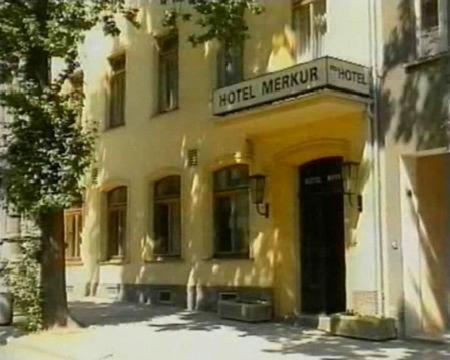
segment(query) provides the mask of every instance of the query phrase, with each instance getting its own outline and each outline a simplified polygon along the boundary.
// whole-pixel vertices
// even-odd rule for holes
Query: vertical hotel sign
[[[213,115],[221,115],[243,109],[299,95],[323,88],[336,89],[364,96],[370,96],[369,69],[363,66],[345,61],[329,57],[325,57],[309,62],[300,64],[283,70],[258,77],[219,89],[214,92],[213,107]]]

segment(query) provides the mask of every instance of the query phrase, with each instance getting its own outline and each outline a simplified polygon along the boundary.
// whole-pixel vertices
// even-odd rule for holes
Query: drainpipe
[[[372,75],[372,89],[373,103],[368,105],[368,115],[370,123],[370,128],[372,147],[372,153],[373,165],[372,169],[374,178],[374,207],[375,219],[374,224],[376,260],[377,304],[377,312],[379,315],[386,316],[385,300],[384,263],[384,250],[382,226],[382,212],[381,208],[382,198],[381,188],[382,184],[381,175],[381,161],[379,141],[380,132],[379,129],[379,122],[380,118],[379,111],[379,100],[380,76],[378,72],[379,63],[378,59],[379,43],[379,24],[381,13],[378,7],[382,4],[377,0],[368,0],[369,30],[370,64]]]

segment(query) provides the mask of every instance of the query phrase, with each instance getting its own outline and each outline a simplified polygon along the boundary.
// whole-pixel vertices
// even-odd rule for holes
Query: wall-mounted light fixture
[[[269,217],[269,204],[264,202],[265,196],[266,176],[261,174],[256,174],[251,176],[250,177],[250,187],[252,200],[256,207],[257,212],[262,216]]]
[[[362,195],[357,193],[357,187],[358,175],[359,163],[351,161],[343,162],[341,168],[341,174],[343,182],[343,194],[348,196],[349,202],[351,206],[355,206],[351,198],[356,197],[356,206],[359,212],[362,212]]]

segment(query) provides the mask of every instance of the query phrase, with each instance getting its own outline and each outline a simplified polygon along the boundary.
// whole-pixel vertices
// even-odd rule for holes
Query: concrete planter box
[[[330,331],[333,335],[379,341],[394,339],[397,337],[395,322],[393,318],[383,318],[371,316],[344,315],[337,314],[330,317]]]
[[[220,300],[218,303],[218,314],[221,318],[225,318],[230,319],[248,322],[257,322],[268,321],[272,319],[272,306],[269,302],[265,301],[242,301]]]

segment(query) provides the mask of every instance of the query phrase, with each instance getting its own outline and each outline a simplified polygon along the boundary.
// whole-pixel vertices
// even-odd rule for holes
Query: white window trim
[[[438,0],[439,14],[439,27],[438,31],[439,43],[439,47],[436,51],[432,51],[428,54],[425,54],[424,43],[422,33],[422,27],[421,0],[415,0],[416,28],[416,53],[419,58],[429,57],[448,51],[449,46],[448,31],[448,10],[449,12],[448,6],[450,5],[448,0]]]

